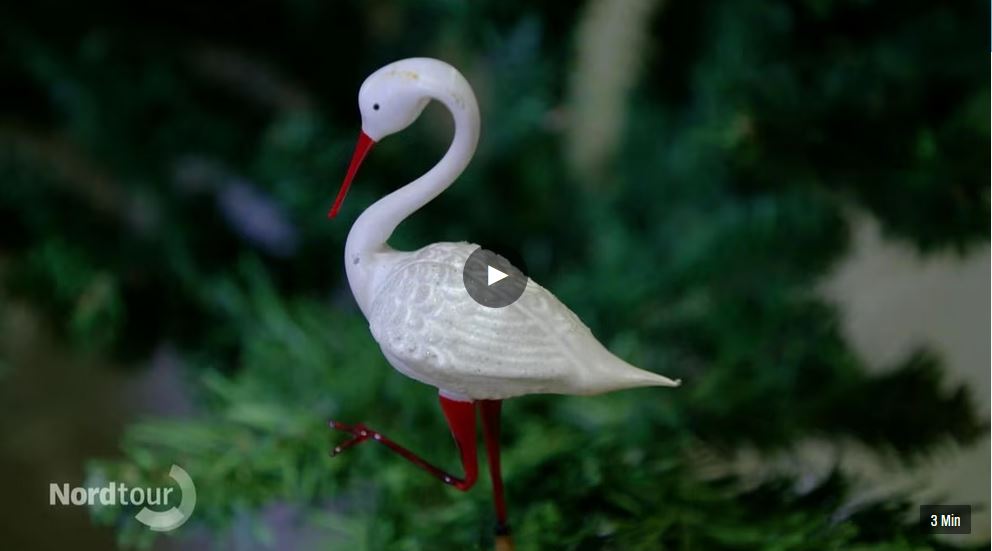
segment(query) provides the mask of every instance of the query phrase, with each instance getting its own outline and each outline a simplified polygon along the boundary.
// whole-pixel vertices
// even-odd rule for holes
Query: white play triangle
[[[510,276],[505,273],[491,266],[488,266],[487,277],[487,285],[490,286]]]

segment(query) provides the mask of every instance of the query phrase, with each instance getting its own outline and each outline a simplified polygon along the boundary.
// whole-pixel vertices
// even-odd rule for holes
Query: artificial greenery
[[[984,8],[973,2],[770,1],[667,2],[651,12],[644,50],[618,53],[641,70],[624,103],[621,140],[595,179],[572,170],[561,148],[582,110],[570,109],[571,86],[597,86],[596,75],[571,75],[582,5],[546,2],[250,3],[236,7],[180,3],[157,12],[118,2],[67,4],[54,20],[43,2],[0,8],[0,70],[6,84],[0,124],[0,249],[9,260],[3,284],[47,314],[79,353],[114,356],[137,366],[164,342],[179,349],[198,406],[193,416],[136,422],[124,437],[122,458],[94,460],[91,475],[136,483],[160,480],[173,462],[190,471],[199,491],[196,513],[178,537],[201,530],[221,542],[248,519],[255,537],[278,544],[261,519],[265,507],[286,502],[300,508],[318,545],[337,548],[428,549],[490,546],[492,517],[486,485],[458,494],[370,443],[331,460],[328,418],[365,422],[453,469],[456,457],[432,390],[393,371],[381,356],[348,292],[340,259],[349,224],[370,201],[426,170],[445,148],[451,125],[436,105],[410,131],[380,143],[367,162],[338,221],[324,218],[359,126],[355,97],[363,76],[389,60],[420,54],[443,58],[462,68],[480,96],[484,129],[477,158],[455,186],[401,227],[392,244],[403,249],[443,240],[472,240],[513,256],[587,322],[612,350],[632,363],[685,381],[678,390],[643,389],[590,398],[533,395],[505,405],[504,470],[519,549],[924,549],[948,545],[918,532],[910,502],[899,496],[855,505],[849,499],[858,482],[839,469],[805,485],[784,475],[752,480],[706,466],[725,465],[738,449],[785,452],[813,439],[866,445],[886,461],[913,462],[949,442],[972,443],[987,430],[965,390],[945,391],[939,356],[924,347],[881,372],[870,372],[839,330],[841,313],[817,288],[849,249],[850,211],[864,210],[880,220],[889,237],[914,243],[923,252],[984,246],[988,238],[986,38]],[[119,525],[122,541],[144,545],[154,536],[120,509],[103,509],[94,518]]]

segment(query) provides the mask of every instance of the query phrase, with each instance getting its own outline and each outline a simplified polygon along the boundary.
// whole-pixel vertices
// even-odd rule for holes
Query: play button
[[[472,253],[466,261],[463,270],[463,281],[466,289],[471,298],[481,305],[492,308],[501,308],[513,303],[521,296],[527,284],[528,278],[507,260],[501,256],[485,249],[479,248]]]
[[[508,277],[509,275],[491,266],[488,266],[487,279],[487,285],[490,286]]]

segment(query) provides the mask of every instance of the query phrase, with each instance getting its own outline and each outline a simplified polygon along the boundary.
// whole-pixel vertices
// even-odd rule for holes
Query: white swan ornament
[[[476,407],[481,414],[496,505],[498,545],[511,545],[499,461],[499,414],[502,400],[526,394],[546,393],[588,395],[642,386],[678,386],[680,382],[633,366],[611,354],[576,316],[549,291],[529,279],[518,299],[498,309],[475,302],[468,292],[462,277],[467,258],[481,247],[468,243],[435,243],[413,252],[395,251],[386,242],[399,224],[450,186],[470,162],[479,138],[480,118],[475,95],[465,78],[451,65],[432,58],[410,58],[386,65],[367,78],[358,92],[363,127],[351,163],[329,216],[334,218],[363,159],[376,142],[413,124],[430,100],[440,101],[454,116],[454,138],[444,157],[424,175],[375,202],[359,216],[349,233],[345,247],[345,263],[349,286],[387,361],[399,372],[439,389],[440,403],[459,449],[465,474],[461,477],[452,476],[363,424],[350,425],[331,420],[331,428],[353,434],[351,439],[334,448],[334,454],[367,440],[377,441],[444,482],[464,491],[473,486],[477,478]]]

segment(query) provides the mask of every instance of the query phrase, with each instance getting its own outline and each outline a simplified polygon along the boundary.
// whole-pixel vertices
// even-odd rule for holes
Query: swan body
[[[366,151],[377,141],[410,125],[431,99],[443,103],[453,115],[456,131],[450,148],[438,164],[421,177],[381,199],[362,213],[350,231],[345,248],[345,264],[350,287],[388,363],[405,375],[438,388],[442,394],[457,400],[498,400],[526,394],[545,393],[587,395],[640,386],[678,386],[679,382],[632,366],[608,352],[579,318],[546,289],[529,279],[521,297],[508,306],[493,309],[473,301],[464,286],[462,273],[467,257],[480,246],[468,243],[435,243],[413,252],[397,252],[386,243],[399,223],[451,185],[466,166],[474,153],[479,134],[479,112],[473,91],[463,76],[446,62],[426,58],[413,58],[392,63],[373,73],[362,86],[358,97],[364,127],[360,143],[331,215],[335,214]]]
[[[635,368],[611,354],[579,319],[549,291],[530,279],[521,297],[504,308],[490,308],[477,303],[468,294],[463,283],[462,270],[468,256],[480,246],[462,242],[433,244],[411,253],[393,253],[392,265],[376,290],[369,313],[370,330],[390,364],[405,375],[443,390],[449,395],[474,400],[507,398],[534,393],[592,394],[636,386],[675,386],[675,382],[659,375]]]

